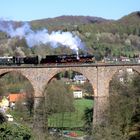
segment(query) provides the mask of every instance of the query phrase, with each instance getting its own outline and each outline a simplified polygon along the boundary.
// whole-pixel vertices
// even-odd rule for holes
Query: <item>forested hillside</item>
[[[130,57],[140,54],[140,12],[135,12],[125,16],[118,20],[108,20],[101,18],[96,17],[72,16],[64,16],[53,18],[32,21],[28,22],[31,28],[30,30],[35,33],[39,33],[39,31],[47,31],[48,29],[48,34],[59,31],[60,34],[69,32],[76,36],[80,38],[82,42],[82,47],[79,48],[80,53],[92,53],[101,58],[104,56],[118,56],[122,55]],[[9,25],[12,25],[14,30],[23,25],[23,22],[7,21],[0,21],[0,56],[7,55],[22,55],[20,56],[28,55],[37,55],[44,56],[47,54],[53,54],[68,53],[68,54],[73,52],[71,49],[60,43],[56,47],[52,47],[51,43],[43,43],[37,42],[39,43],[34,45],[33,44],[31,48],[26,41],[26,39],[19,36],[10,36],[1,29],[1,27],[7,27],[10,31]]]

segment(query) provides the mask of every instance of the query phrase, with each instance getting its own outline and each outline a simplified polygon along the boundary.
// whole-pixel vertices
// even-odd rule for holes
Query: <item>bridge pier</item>
[[[108,119],[109,112],[108,108],[109,110],[109,98],[107,97],[95,97],[94,100],[94,107],[93,122],[93,126],[97,127],[95,126],[98,125],[104,125],[108,124],[109,118]]]
[[[46,121],[47,121],[45,117],[45,105],[44,101],[45,103],[45,98],[43,97],[35,97],[34,100],[34,121],[33,128],[36,132],[37,131],[41,133],[46,131],[47,129],[46,128],[47,126]]]
[[[103,125],[107,124],[109,119],[108,120],[109,106],[109,87],[108,76],[109,72],[108,74],[105,69],[107,68],[104,67],[97,67],[97,83],[96,81],[97,87],[94,99],[94,109],[93,120],[93,124],[94,126],[99,125]]]

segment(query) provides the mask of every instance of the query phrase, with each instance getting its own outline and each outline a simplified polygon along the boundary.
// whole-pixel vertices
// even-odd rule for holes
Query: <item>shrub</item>
[[[27,128],[25,126],[14,123],[12,124],[6,123],[2,123],[4,124],[0,125],[0,139],[3,140],[14,140],[12,139],[17,140],[33,140],[33,138],[30,130]]]

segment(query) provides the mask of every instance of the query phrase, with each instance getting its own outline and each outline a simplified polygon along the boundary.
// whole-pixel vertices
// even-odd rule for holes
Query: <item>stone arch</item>
[[[48,71],[48,76],[45,83],[44,82],[43,88],[45,89],[46,86],[53,77],[57,74],[65,71],[69,71],[69,70],[77,72],[85,76],[88,80],[91,85],[95,95],[96,95],[97,88],[95,87],[97,87],[96,78],[97,78],[96,75],[97,77],[96,73],[94,73],[92,74],[96,76],[91,76],[92,73],[88,71],[91,71],[87,69],[89,68],[81,67],[69,67],[67,68],[57,68],[52,70],[54,71]]]
[[[136,67],[132,68],[134,71],[140,74],[140,68],[136,68],[138,67],[134,68]]]
[[[4,70],[0,71],[0,78],[5,75],[9,73],[16,72],[20,75],[21,75],[31,84],[33,91],[33,97],[34,95],[34,91],[35,93],[34,86],[33,87],[32,83],[25,73],[19,70],[12,69],[10,70]]]
[[[119,70],[125,70],[129,68],[132,68],[133,72],[134,70],[135,72],[140,74],[140,72],[139,68],[135,67],[128,67],[122,66],[124,67],[117,67],[117,69],[115,68],[116,69],[111,69],[110,75],[108,75],[108,82],[109,84],[115,74],[119,72]]]
[[[45,95],[45,90],[47,85],[49,84],[53,77],[59,73],[71,70],[72,71],[77,72],[85,76],[88,80],[92,87],[93,93],[93,95],[96,89],[93,87],[97,86],[95,85],[96,83],[94,82],[97,82],[93,80],[91,75],[92,73],[89,74],[87,70],[86,69],[88,68],[82,68],[78,67],[80,68],[75,67],[71,67],[69,68],[57,68],[52,70],[54,71],[48,71],[47,74],[48,75],[46,79],[46,83],[45,81],[43,88],[44,87],[43,93],[44,91],[43,95],[44,99],[46,98]],[[92,105],[93,108],[93,112],[94,112],[94,106]],[[92,103],[93,105],[94,103],[94,101],[92,101]],[[42,102],[43,103],[45,100],[42,101]],[[92,113],[94,114],[95,114],[95,113]],[[96,75],[95,76],[96,78]]]
[[[98,90],[97,96],[97,100],[95,100],[95,109],[94,114],[95,112],[94,116],[95,120],[94,118],[94,124],[98,123],[99,125],[101,121],[105,122],[107,121],[103,119],[107,117],[104,117],[105,112],[108,107],[109,103],[109,86],[110,82],[115,74],[116,73],[121,69],[131,68],[135,71],[139,72],[140,74],[140,71],[139,66],[126,66],[122,65],[124,66],[110,66],[97,67],[98,71],[97,73],[98,77],[97,83],[98,87],[97,92]]]

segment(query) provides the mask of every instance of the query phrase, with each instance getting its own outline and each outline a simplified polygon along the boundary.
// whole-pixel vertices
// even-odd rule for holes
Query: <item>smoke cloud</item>
[[[49,44],[53,47],[58,47],[60,44],[64,46],[68,47],[73,50],[77,52],[78,53],[79,48],[82,48],[83,44],[78,36],[71,34],[73,33],[67,32],[63,32],[59,31],[55,32],[53,30],[53,32],[49,34],[47,29],[40,30],[34,31],[33,31],[28,23],[25,23],[21,26],[17,28],[15,28],[14,29],[13,24],[7,24],[7,26],[4,26],[3,22],[0,22],[0,31],[5,32],[12,38],[15,37],[19,37],[20,39],[25,38],[26,41],[29,47],[32,47],[36,45],[45,44]]]

